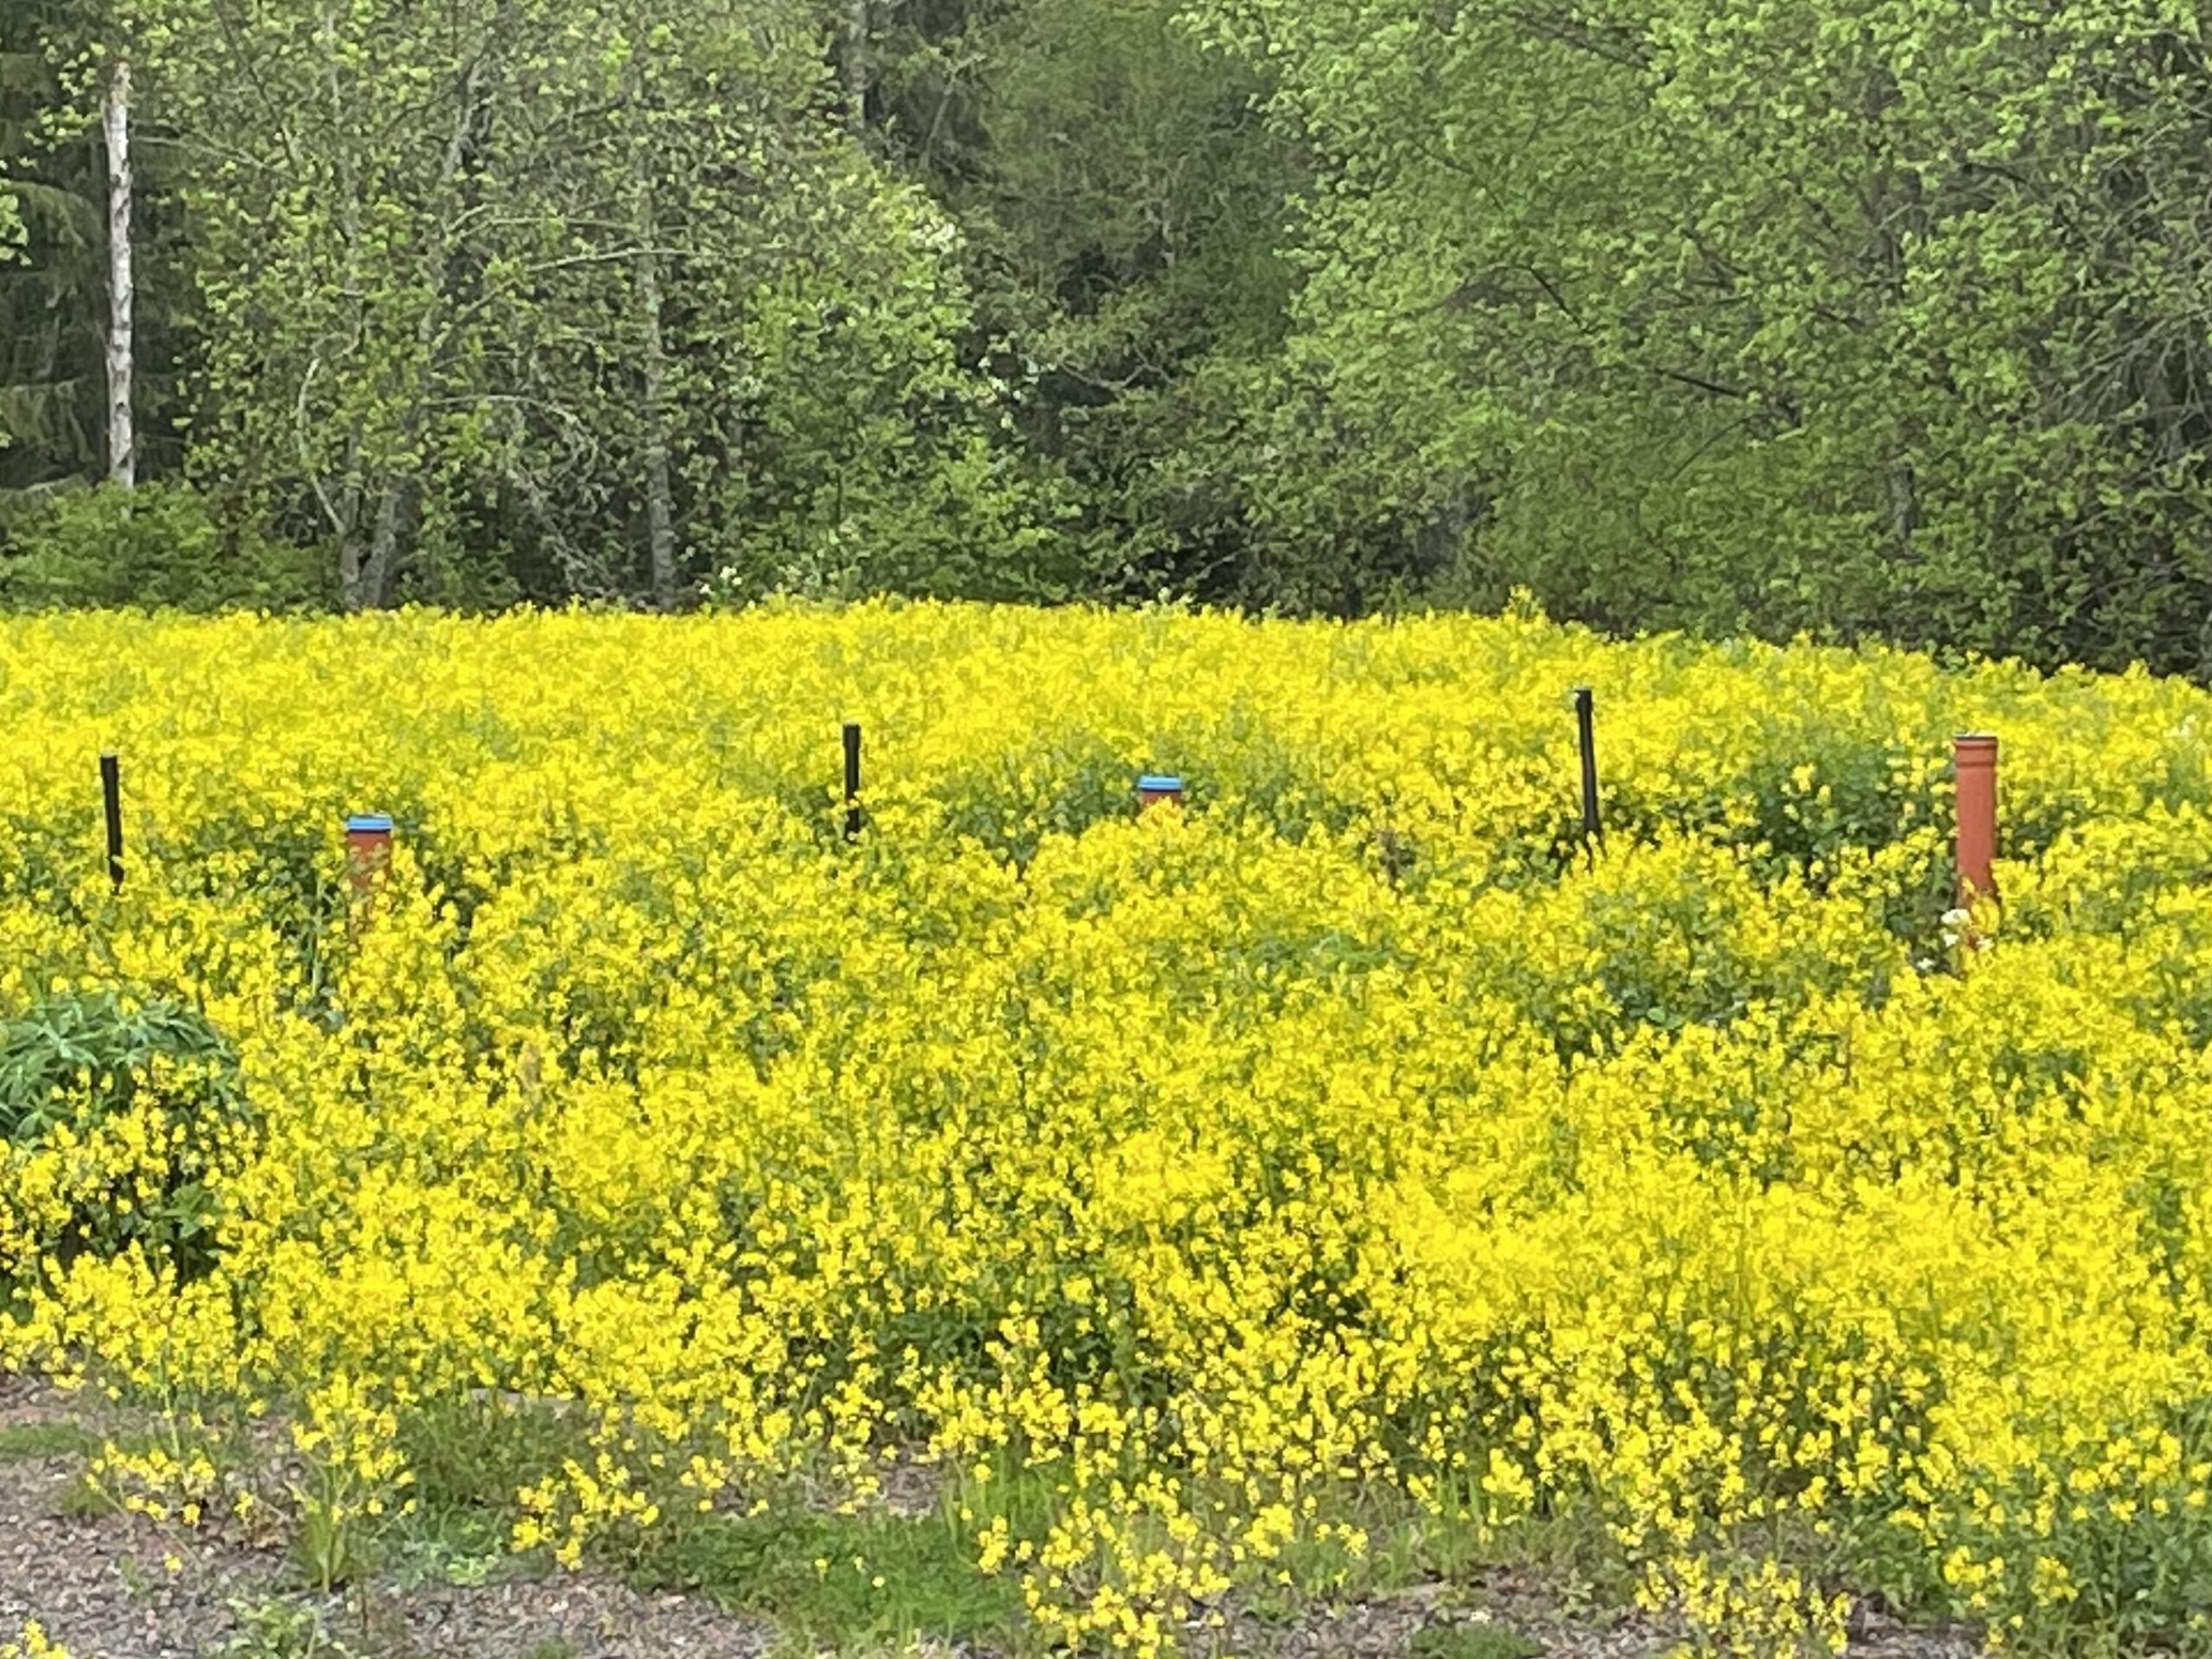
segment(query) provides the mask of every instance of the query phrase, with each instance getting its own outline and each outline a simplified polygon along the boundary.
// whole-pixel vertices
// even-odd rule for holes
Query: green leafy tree
[[[1263,370],[1278,351],[1295,269],[1282,255],[1287,201],[1306,179],[1302,147],[1262,118],[1265,69],[1207,54],[1166,0],[1025,0],[1020,4],[937,3],[899,7],[878,35],[872,95],[878,143],[921,172],[957,219],[996,364],[1033,453],[1072,480],[1104,592],[1151,595],[1162,590],[1262,603],[1277,595],[1251,523],[1242,467]]]
[[[196,296],[207,321],[192,447],[195,473],[257,524],[334,546],[337,587],[350,607],[412,596],[484,601],[575,593],[671,602],[707,578],[734,592],[775,585],[959,588],[995,569],[1050,579],[1050,506],[1024,473],[988,381],[963,355],[967,313],[952,229],[918,192],[884,174],[846,130],[817,28],[807,7],[474,0],[433,30],[409,7],[302,0],[253,8],[145,0],[162,106],[205,153],[191,187]]]
[[[32,0],[0,15],[0,429],[12,437],[11,448],[0,458],[0,501],[20,500],[23,491],[92,474],[99,464],[99,320],[104,310],[98,147],[88,124],[70,118],[68,97],[54,49],[83,21],[79,9]]]
[[[0,267],[12,263],[20,257],[20,248],[24,237],[18,202],[12,187],[3,174],[0,175]],[[7,448],[11,441],[4,410],[0,410],[0,450]]]
[[[139,475],[173,476],[180,462],[177,360],[188,332],[175,260],[182,245],[170,185],[172,155],[161,131],[137,131],[139,143],[129,145],[128,29],[106,0],[25,0],[0,14],[0,177],[11,200],[9,231],[0,233],[0,418],[19,442],[0,466],[0,537],[51,493],[105,478],[126,486]]]
[[[1608,623],[1887,633],[2036,654],[2207,670],[2205,345],[2198,306],[2208,245],[2203,19],[2195,6],[2117,1],[1957,8],[1924,0],[1634,0],[1534,7],[1497,0],[1218,0],[1189,14],[1219,47],[1279,76],[1273,118],[1314,144],[1331,186],[1308,200],[1295,238],[1305,281],[1284,359],[1277,482],[1263,494],[1277,533],[1293,540],[1369,537],[1370,560],[1437,538],[1453,543],[1462,590],[1489,601],[1526,582],[1560,608]]]

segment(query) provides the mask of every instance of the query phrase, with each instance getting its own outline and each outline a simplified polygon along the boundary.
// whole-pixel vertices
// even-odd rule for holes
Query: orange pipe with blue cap
[[[365,893],[372,891],[389,865],[393,836],[393,820],[386,814],[355,814],[346,819],[348,875],[355,893]]]

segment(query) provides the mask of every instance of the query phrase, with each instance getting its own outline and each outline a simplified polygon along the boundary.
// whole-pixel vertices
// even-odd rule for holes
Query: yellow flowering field
[[[1019,1582],[1043,1639],[1142,1652],[1196,1641],[1240,1592],[1444,1525],[1486,1541],[1568,1516],[1604,1531],[1658,1603],[1726,1649],[1832,1643],[1855,1592],[2044,1651],[2212,1640],[2212,697],[2181,684],[1820,649],[1611,643],[1525,616],[1294,626],[1203,615],[892,606],[670,620],[569,615],[194,621],[81,614],[0,624],[0,1369],[90,1380],[203,1421],[270,1414],[297,1442],[296,1525],[332,1530],[408,1503],[421,1424],[465,1402],[551,1413],[567,1440],[512,1495],[512,1543],[575,1560],[701,1510],[745,1510],[800,1479],[863,1504],[891,1460],[932,1465],[980,1565]],[[1949,737],[1978,727],[2004,739],[2002,911],[1949,918]],[[184,1444],[105,1460],[137,1505],[204,1527],[249,1500]],[[1570,688],[1595,687],[1607,840],[1580,844]],[[393,861],[371,898],[348,883],[343,817],[392,815]],[[126,881],[108,884],[97,759],[122,756]],[[838,727],[864,724],[866,830],[844,838]],[[1184,775],[1187,802],[1138,811],[1133,782],[1148,770]]]

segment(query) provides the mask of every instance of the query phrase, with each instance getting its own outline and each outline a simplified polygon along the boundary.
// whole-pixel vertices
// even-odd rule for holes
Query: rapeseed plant
[[[22,1624],[16,1635],[5,1641],[0,1641],[0,1659],[70,1659],[67,1647],[51,1638],[39,1622],[33,1620]]]
[[[182,1009],[216,1037],[237,1110],[194,1114],[168,1058],[130,1090],[86,1084],[0,1147],[0,1370],[41,1368],[215,1418],[282,1413],[304,1471],[290,1498],[318,1580],[346,1577],[363,1531],[410,1502],[414,1427],[481,1399],[555,1401],[569,1443],[515,1491],[512,1542],[572,1560],[707,1510],[747,1515],[796,1480],[865,1503],[893,1450],[938,1465],[981,1564],[1016,1578],[1041,1632],[1071,1646],[1161,1653],[1300,1560],[1361,1561],[1377,1492],[1493,1541],[1564,1513],[1585,1514],[1716,1652],[1833,1648],[1856,1591],[2031,1649],[2203,1637],[2211,1586],[2211,982],[2212,697],[2173,682],[1934,665],[1901,652],[1606,643],[1527,617],[1293,626],[1211,617],[914,606],[686,619],[393,617],[321,623],[63,616],[0,622],[0,1020],[57,1007]],[[1950,918],[1945,746],[1968,726],[2005,738],[2004,905]],[[102,1459],[119,1502],[200,1522],[240,1496],[182,1442]],[[1607,839],[1581,844],[1565,689],[1599,689]],[[338,825],[370,807],[397,819],[394,860],[373,896],[353,892]],[[127,881],[108,890],[92,765],[110,747],[125,757]],[[842,717],[868,725],[867,830],[844,842],[835,744]],[[1137,812],[1130,785],[1148,769],[1185,775],[1186,804]]]

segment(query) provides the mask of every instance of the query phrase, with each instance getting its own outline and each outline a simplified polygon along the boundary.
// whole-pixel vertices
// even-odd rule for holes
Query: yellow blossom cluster
[[[0,1659],[69,1659],[68,1649],[48,1637],[43,1626],[35,1620],[24,1624],[16,1636],[0,1643]]]
[[[1185,614],[886,606],[678,619],[404,614],[340,622],[66,616],[0,623],[0,1038],[94,994],[194,1009],[229,1047],[245,1110],[190,1137],[187,1082],[42,1104],[0,1143],[0,1367],[91,1376],[202,1412],[278,1410],[313,1473],[296,1495],[334,1559],[346,1528],[407,1503],[409,1423],[459,1400],[550,1401],[574,1442],[516,1497],[517,1543],[579,1556],[596,1537],[758,1497],[801,1468],[862,1494],[892,1452],[938,1462],[985,1567],[1017,1575],[1044,1633],[1072,1644],[1154,1654],[1317,1552],[1356,1558],[1395,1502],[1491,1537],[1569,1515],[1603,1529],[1662,1602],[1731,1651],[1836,1643],[1854,1591],[2032,1647],[2203,1642],[2212,1597],[2212,697],[2179,683],[1821,649],[1607,642],[1528,616],[1297,626]],[[2002,912],[1950,922],[1948,738],[1977,727],[2004,739]],[[214,1217],[193,1261],[87,1219],[118,1201]],[[1580,838],[1570,688],[1595,688],[1605,839]],[[133,1478],[165,1514],[217,1501],[213,1471],[143,1454]],[[341,819],[369,810],[397,822],[390,867],[357,892]],[[109,888],[95,758],[122,756],[125,882]],[[863,725],[865,828],[845,836],[837,726]],[[1143,772],[1182,775],[1184,803],[1138,809]]]

